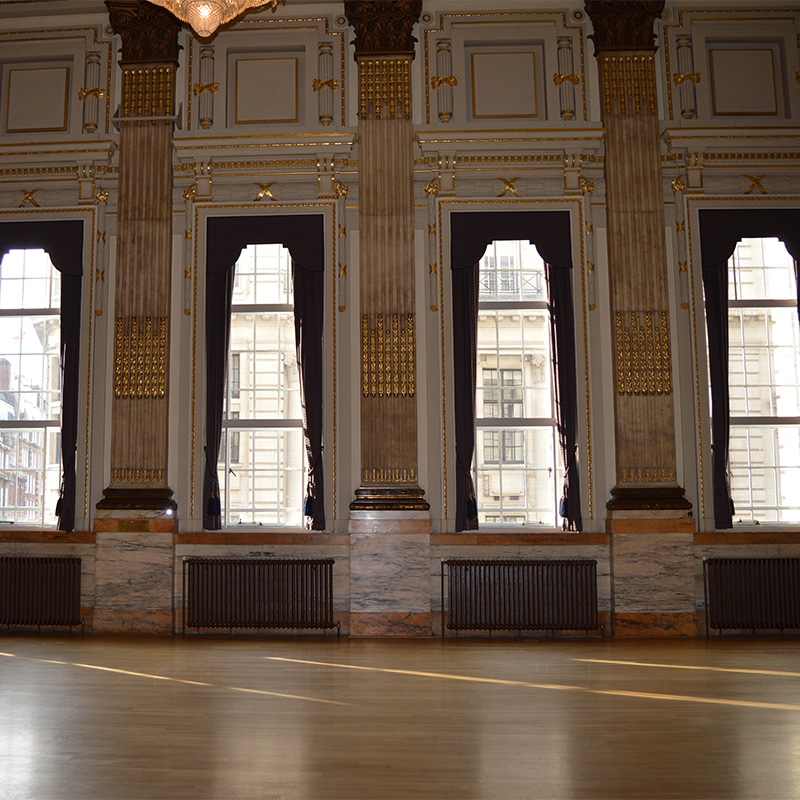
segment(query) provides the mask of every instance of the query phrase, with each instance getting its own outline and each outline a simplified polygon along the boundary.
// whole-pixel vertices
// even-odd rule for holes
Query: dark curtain
[[[0,256],[12,249],[44,249],[61,275],[61,315],[60,367],[62,376],[61,397],[61,434],[62,478],[60,495],[56,510],[59,530],[72,531],[75,525],[76,497],[76,465],[80,352],[81,294],[83,259],[83,220],[56,220],[50,221],[0,223]]]
[[[479,266],[476,262],[472,266],[452,271],[454,374],[456,464],[456,531],[478,529],[477,503],[471,469],[475,444],[477,360],[476,356],[479,285]]]
[[[304,506],[308,527],[317,531],[325,529],[323,468],[322,464],[323,392],[322,351],[324,295],[324,255],[323,218],[319,215],[281,216],[215,217],[207,220],[207,298],[206,302],[207,392],[208,409],[205,459],[204,498],[204,529],[219,529],[221,525],[218,476],[216,467],[219,456],[230,328],[231,300],[235,263],[244,247],[250,244],[280,243],[290,251],[293,264],[296,340],[305,443],[309,475]],[[211,277],[226,272],[226,279]],[[227,298],[227,306],[219,301],[219,297]],[[216,357],[218,352],[224,353],[220,359]]]
[[[203,518],[203,528],[218,531],[221,527],[221,510],[220,487],[217,467],[220,447],[227,372],[232,300],[235,268],[233,262],[226,270],[207,273],[206,290],[207,294],[206,311],[206,443],[204,449]]]
[[[565,530],[582,531],[579,476],[577,460],[577,381],[575,360],[576,356],[572,291],[570,270],[555,267],[545,262],[550,317],[551,345],[555,376],[555,396],[559,441],[564,467],[564,482],[559,511]]]
[[[570,530],[580,530],[582,526],[577,461],[577,383],[575,369],[575,350],[570,271],[572,266],[569,211],[539,211],[535,212],[478,212],[456,213],[451,216],[451,261],[454,315],[454,393],[457,464],[456,493],[456,531],[478,529],[477,508],[471,470],[475,444],[476,347],[477,343],[478,263],[490,242],[500,240],[527,240],[533,243],[548,266],[548,280],[555,278],[555,287],[549,288],[554,365],[556,372],[557,398],[556,408],[560,445],[564,456],[565,478],[560,512]]]
[[[322,370],[322,348],[324,321],[322,310],[324,306],[324,293],[323,272],[301,268],[295,261],[293,265],[293,283],[295,303],[295,333],[298,364],[300,368],[300,390],[303,419],[305,447],[308,466],[308,479],[304,509],[308,527],[313,530],[325,530],[323,469],[322,464],[323,393]]]
[[[730,431],[728,287],[728,262],[739,240],[746,238],[765,238],[776,237],[783,241],[795,261],[800,260],[800,209],[727,209],[701,210],[699,215],[701,240],[703,285],[705,298],[709,356],[709,372],[711,387],[712,441],[712,480],[715,527],[719,529],[730,528],[735,511],[730,491],[728,467]],[[798,310],[800,314],[800,284],[798,284]]]

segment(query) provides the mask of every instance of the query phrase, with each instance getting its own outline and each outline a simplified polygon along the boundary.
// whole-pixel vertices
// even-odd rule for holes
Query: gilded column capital
[[[122,38],[122,63],[127,65],[172,62],[177,65],[180,47],[178,43],[178,34],[182,26],[177,18],[164,9],[143,0],[106,0],[112,29]]]
[[[422,0],[345,0],[345,15],[356,32],[355,56],[408,55],[413,58],[415,38],[412,34],[414,25],[418,22],[422,9]]]
[[[656,19],[660,18],[665,5],[665,0],[585,0],[585,8],[593,24],[594,32],[589,38],[593,40],[596,52],[611,50],[650,50],[655,49],[653,25]]]

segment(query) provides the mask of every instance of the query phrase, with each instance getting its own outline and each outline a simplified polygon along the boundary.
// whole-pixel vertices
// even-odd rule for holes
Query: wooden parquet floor
[[[546,798],[800,798],[800,640],[771,638],[694,640],[511,640],[507,639],[357,640],[329,638],[123,637],[11,634],[0,636],[0,798],[11,800],[207,799],[302,800],[420,799],[499,800]]]

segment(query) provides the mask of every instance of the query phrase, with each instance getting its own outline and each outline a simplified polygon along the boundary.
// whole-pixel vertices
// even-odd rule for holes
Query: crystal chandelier
[[[204,38],[212,35],[220,25],[228,22],[243,13],[248,9],[268,5],[270,5],[274,12],[279,0],[149,0],[149,2],[167,9],[179,19],[190,24],[197,35]]]

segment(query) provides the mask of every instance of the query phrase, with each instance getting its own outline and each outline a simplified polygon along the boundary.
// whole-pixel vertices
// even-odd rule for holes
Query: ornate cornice
[[[345,0],[345,14],[356,33],[355,56],[400,55],[409,55],[413,57],[415,39],[412,35],[414,25],[418,22],[422,9],[422,0]]]
[[[178,36],[182,23],[166,10],[143,0],[105,0],[109,11],[110,21],[113,31],[122,38],[122,63],[127,65],[172,62],[177,64],[179,51]]]
[[[660,17],[665,5],[665,0],[585,0],[586,10],[592,21],[594,32],[590,37],[594,42],[596,52],[612,50],[655,50],[653,27],[654,21]]]

